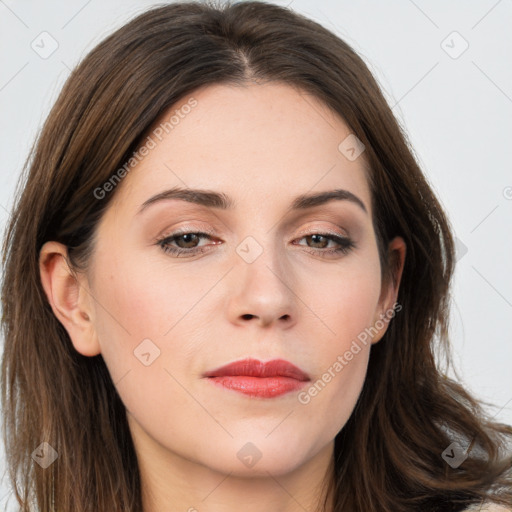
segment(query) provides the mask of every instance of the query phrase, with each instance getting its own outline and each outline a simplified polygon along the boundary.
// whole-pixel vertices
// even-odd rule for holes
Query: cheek
[[[369,346],[361,346],[339,354],[329,365],[324,368],[324,372],[311,382],[310,386],[299,393],[298,397],[299,407],[304,407],[304,413],[311,423],[322,422],[321,433],[319,440],[319,445],[333,439],[343,427],[351,416],[365,381],[369,354]],[[350,353],[350,360],[346,357]]]
[[[199,348],[198,334],[207,330],[201,313],[208,300],[201,300],[218,280],[218,274],[204,275],[199,279],[191,266],[183,265],[178,268],[162,265],[162,260],[151,256],[138,258],[132,256],[102,257],[100,253],[95,260],[96,275],[93,293],[97,301],[95,324],[103,358],[127,410],[151,414],[165,422],[165,413],[169,408],[169,396],[175,407],[190,405],[190,397],[184,392],[179,383],[183,381],[182,375],[193,373],[194,354]]]
[[[372,327],[375,319],[380,293],[380,268],[377,263],[346,268],[333,279],[323,281],[325,285],[323,293],[309,294],[309,304],[314,304],[316,314],[322,321],[321,332],[327,333],[323,336],[316,336],[314,346],[309,349],[309,359],[316,362],[316,372],[310,386],[298,395],[298,402],[304,407],[311,419],[324,418],[326,427],[325,434],[327,439],[338,432],[348,420],[357,401],[365,380],[372,338]]]
[[[96,328],[103,357],[115,386],[127,410],[138,418],[150,418],[156,429],[166,429],[170,435],[178,433],[172,420],[173,411],[191,408],[190,398],[180,385],[183,379],[173,371],[177,361],[184,372],[188,371],[191,351],[183,342],[194,329],[190,322],[194,315],[186,315],[204,292],[200,284],[196,285],[191,277],[182,274],[178,279],[172,279],[176,274],[154,276],[149,270],[151,262],[145,261],[146,267],[137,262],[119,259],[98,261],[98,268],[102,269],[94,291],[97,298],[96,319]],[[183,418],[180,425],[185,431],[193,426]]]
[[[371,326],[375,320],[378,313],[378,303],[381,291],[380,286],[380,268],[378,262],[374,258],[366,261],[361,258],[355,258],[339,268],[338,272],[321,275],[317,274],[309,278],[309,284],[305,283],[304,293],[307,293],[307,303],[317,318],[324,336],[318,337],[315,349],[324,355],[324,364],[349,348],[352,341]],[[311,285],[316,282],[316,286]]]
[[[195,316],[192,312],[212,285],[207,276],[198,280],[197,272],[193,272],[191,267],[184,265],[178,269],[174,267],[165,268],[161,261],[151,261],[157,259],[150,256],[137,259],[128,257],[102,261],[98,259],[97,267],[101,269],[101,278],[96,280],[95,292],[100,306],[97,310],[97,326],[102,350],[107,356],[113,345],[118,356],[122,352],[132,352],[143,339],[150,339],[160,347],[171,340],[175,332],[184,330],[194,332],[193,320]]]

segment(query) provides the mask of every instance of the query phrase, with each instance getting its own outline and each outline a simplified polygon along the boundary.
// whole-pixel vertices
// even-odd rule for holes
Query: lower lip
[[[224,376],[222,377],[209,377],[208,380],[217,385],[235,391],[248,395],[256,397],[270,398],[279,396],[302,388],[306,383],[306,381],[301,381],[287,377],[268,377],[264,378],[245,376]]]

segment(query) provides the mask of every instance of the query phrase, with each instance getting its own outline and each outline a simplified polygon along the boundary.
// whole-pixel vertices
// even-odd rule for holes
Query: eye
[[[349,238],[331,234],[329,233],[312,233],[297,240],[306,240],[314,244],[313,251],[308,251],[316,254],[320,254],[320,256],[325,257],[332,256],[338,254],[346,254],[356,247],[356,244]],[[327,249],[326,248],[330,241],[338,245],[333,248]]]
[[[157,244],[161,247],[164,252],[174,255],[178,257],[181,255],[192,255],[201,253],[208,249],[202,246],[198,246],[199,241],[204,238],[209,239],[213,239],[208,233],[200,232],[177,232],[173,234],[157,241]],[[171,245],[172,243],[176,243],[178,247]]]
[[[157,241],[157,245],[159,245],[164,252],[179,257],[185,257],[203,253],[211,249],[211,245],[201,246],[199,244],[202,239],[212,240],[214,238],[210,234],[202,232],[191,232],[184,231],[174,233]],[[350,238],[331,234],[332,233],[311,233],[296,240],[306,240],[307,244],[312,244],[314,247],[308,246],[306,251],[324,257],[334,256],[338,254],[347,254],[357,246]],[[328,248],[330,243],[334,243],[334,247]],[[302,244],[296,244],[294,245],[305,246]]]

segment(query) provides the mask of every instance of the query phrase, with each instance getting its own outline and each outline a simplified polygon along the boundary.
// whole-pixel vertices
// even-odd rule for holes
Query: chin
[[[289,474],[306,462],[318,452],[313,445],[308,447],[306,440],[293,439],[288,436],[280,436],[276,432],[265,439],[265,434],[258,433],[253,436],[245,436],[242,440],[239,436],[229,442],[230,447],[220,448],[223,454],[212,452],[209,466],[213,469],[222,473],[230,473],[234,476],[243,477],[268,477],[269,473],[275,476]],[[216,461],[215,468],[211,466],[211,461]]]

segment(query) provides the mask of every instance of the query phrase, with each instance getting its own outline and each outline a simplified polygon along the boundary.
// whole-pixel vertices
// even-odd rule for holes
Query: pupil
[[[325,241],[323,245],[319,240],[319,239],[323,238],[323,235],[320,235],[316,234],[311,236],[313,243],[319,243],[322,247],[325,245]]]
[[[196,237],[196,235],[191,233],[186,234],[182,235],[182,239],[184,239],[185,243],[185,244],[189,244],[194,241],[193,237]]]

